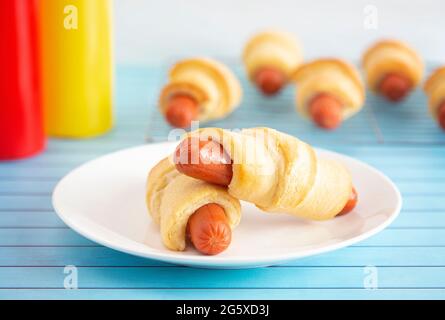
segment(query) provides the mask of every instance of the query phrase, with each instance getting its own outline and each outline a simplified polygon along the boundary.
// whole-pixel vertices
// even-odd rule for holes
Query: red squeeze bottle
[[[37,4],[35,0],[9,0],[0,2],[0,160],[15,159],[32,155],[42,150],[45,144],[40,92],[38,44]]]

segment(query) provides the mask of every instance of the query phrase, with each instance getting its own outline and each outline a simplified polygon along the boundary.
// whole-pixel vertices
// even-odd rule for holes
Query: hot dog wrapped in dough
[[[243,52],[243,59],[249,79],[266,95],[273,95],[279,92],[282,87],[288,82],[290,76],[303,61],[302,52],[299,44],[292,35],[282,31],[269,30],[254,35],[247,43]]]
[[[428,102],[429,110],[432,116],[445,131],[445,66],[444,66],[437,69],[431,74],[427,80],[424,85],[424,90],[428,97]]]
[[[168,83],[164,86],[160,94],[159,103],[160,110],[167,120],[172,126],[184,128],[189,127],[192,120],[206,121],[224,118],[234,110],[240,104],[242,96],[242,91],[241,86],[238,80],[229,68],[217,61],[207,58],[193,58],[177,62],[171,69],[169,73]]]
[[[393,102],[401,101],[404,98],[418,85],[422,77],[424,68],[423,63],[419,55],[405,43],[395,40],[382,40],[371,46],[364,54],[362,60],[363,68],[366,74],[366,81],[368,86],[375,92],[382,95],[389,100]]]
[[[208,170],[205,163],[188,164],[190,157],[183,156],[190,153],[190,146],[195,140],[206,141],[222,146],[224,152],[228,154],[232,162],[231,168],[232,176],[227,181],[229,194],[236,198],[253,203],[262,210],[270,212],[281,212],[312,220],[325,220],[330,219],[343,212],[352,194],[356,195],[353,189],[350,175],[346,168],[337,161],[318,157],[313,149],[307,144],[294,137],[269,128],[257,128],[245,129],[239,132],[232,132],[217,128],[206,128],[191,133],[176,149],[175,156],[178,170],[187,175],[215,182],[213,175],[216,170]],[[215,149],[211,158],[217,159],[219,150]]]
[[[344,61],[339,59],[320,59],[304,64],[292,75],[297,84],[296,104],[297,110],[301,115],[312,120],[316,124],[321,127],[327,129],[333,129],[339,126],[342,122],[361,110],[365,100],[365,92],[363,83],[359,74],[355,67]]]
[[[239,201],[229,194],[226,188],[215,185],[180,174],[175,168],[175,166],[170,158],[166,158],[160,162],[150,171],[147,182],[146,191],[146,202],[149,213],[154,221],[160,228],[163,243],[168,249],[176,251],[183,251],[186,247],[186,237],[189,221],[198,211],[211,205],[218,208],[225,216],[218,219],[224,222],[217,224],[203,236],[207,237],[211,237],[213,233],[224,232],[229,233],[228,243],[230,243],[231,230],[237,226],[241,217],[241,210]],[[212,241],[215,239],[201,239],[197,241]],[[224,223],[228,225],[229,230],[224,230]],[[213,251],[204,253],[211,254],[220,253]],[[215,243],[208,243],[209,248]],[[193,237],[194,230],[189,231]],[[190,229],[194,226],[189,225]]]

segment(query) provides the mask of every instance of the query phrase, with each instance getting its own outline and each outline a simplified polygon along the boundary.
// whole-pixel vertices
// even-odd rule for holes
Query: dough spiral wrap
[[[445,101],[445,66],[442,66],[434,71],[429,77],[426,81],[424,85],[424,90],[428,97],[428,102],[429,110],[433,118],[436,119],[438,118],[438,109],[441,104]]]
[[[233,230],[238,224],[241,217],[241,209],[239,201],[230,195],[225,188],[194,179],[181,174],[176,170],[171,158],[166,158],[161,161],[150,171],[147,182],[146,191],[146,202],[149,213],[156,224],[160,226],[162,240],[165,246],[171,250],[178,251],[183,251],[186,246],[186,229],[189,217],[198,209],[203,206],[210,203],[215,203],[221,206],[224,210],[227,216],[229,225]]]
[[[327,93],[331,94],[337,98],[343,103],[342,114],[342,119],[347,119],[359,111],[363,106],[365,99],[365,89],[361,78],[355,67],[344,61],[339,59],[318,59],[311,62],[304,64],[293,74],[292,78],[296,81],[297,85],[296,103],[297,111],[306,118],[310,118],[308,105],[315,96],[320,93]]]
[[[268,30],[257,34],[248,41],[243,52],[243,59],[248,76],[252,79],[254,76],[256,71],[262,67],[274,67],[281,71],[288,78],[303,61],[302,52],[299,44],[292,35],[284,32],[272,30]]]
[[[400,41],[394,40],[383,40],[376,43],[368,49],[366,51],[363,56],[362,61],[363,68],[366,74],[366,80],[368,85],[373,91],[377,91],[380,83],[384,76],[390,73],[402,74],[410,80],[413,87],[417,86],[421,80],[424,68],[423,63],[419,55],[411,48],[406,44]]]
[[[229,114],[240,104],[242,96],[242,90],[239,81],[229,68],[217,61],[207,58],[193,58],[177,62],[170,70],[168,82],[162,89],[159,100],[159,106],[161,113],[165,114],[167,110],[169,99],[176,94],[185,94],[189,95],[195,99],[199,106],[199,113],[197,121],[205,121],[222,118]]]
[[[193,132],[188,135],[205,140],[211,139],[222,144],[225,150],[230,156],[232,160],[233,177],[228,188],[229,193],[236,198],[253,203],[262,210],[270,212],[280,212],[314,220],[324,220],[332,218],[340,212],[347,202],[352,190],[352,184],[349,172],[339,163],[333,160],[318,157],[312,148],[307,144],[294,137],[269,128],[257,128],[245,129],[239,132],[232,132],[217,128],[205,128]]]

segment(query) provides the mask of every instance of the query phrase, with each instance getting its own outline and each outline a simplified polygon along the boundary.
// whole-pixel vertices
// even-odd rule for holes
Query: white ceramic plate
[[[56,212],[65,223],[80,234],[102,245],[131,254],[181,265],[212,268],[241,268],[265,266],[329,251],[350,245],[369,237],[385,228],[395,219],[401,209],[401,196],[395,185],[385,176],[374,168],[357,160],[335,153],[317,149],[318,154],[323,157],[332,157],[344,163],[349,169],[353,177],[353,181],[359,195],[358,205],[350,214],[325,222],[305,221],[291,216],[265,214],[251,204],[242,203],[243,216],[240,225],[234,230],[231,246],[224,252],[215,256],[205,256],[198,253],[191,247],[183,252],[170,251],[163,246],[158,228],[149,217],[145,204],[145,183],[148,172],[158,161],[172,152],[176,144],[170,143],[160,143],[141,146],[124,150],[100,157],[81,166],[70,173],[59,182],[53,193],[53,204]]]

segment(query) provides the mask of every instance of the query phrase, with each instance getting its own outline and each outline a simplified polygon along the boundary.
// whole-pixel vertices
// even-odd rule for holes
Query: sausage
[[[256,72],[254,77],[254,81],[257,87],[264,95],[268,96],[272,96],[276,94],[283,88],[286,83],[286,78],[284,74],[279,70],[275,68],[271,67],[263,67]]]
[[[187,95],[179,94],[174,96],[169,100],[169,104],[166,110],[166,114],[165,115],[166,119],[172,126],[180,128],[188,128],[193,120],[197,119],[198,115],[198,105],[196,101],[191,97]]]
[[[354,209],[356,205],[358,200],[358,196],[355,188],[353,186],[352,191],[350,197],[347,202],[345,206],[339,214],[337,214],[337,216],[341,216],[346,214],[350,212]]]
[[[188,176],[208,182],[224,186],[228,186],[230,183],[233,175],[232,168],[232,161],[229,155],[227,154],[222,145],[214,141],[203,141],[196,137],[190,137],[184,140],[176,149],[174,157],[175,166],[178,171]]]
[[[225,186],[229,185],[233,175],[231,159],[222,146],[222,145],[214,141],[202,141],[197,138],[188,137],[176,148],[174,159],[177,170],[186,175],[201,180],[220,185]],[[353,186],[350,198],[341,212],[337,216],[343,215],[353,210],[358,200],[357,192]],[[194,161],[192,164],[191,153],[199,154],[199,161]],[[210,154],[207,149],[217,150],[217,152]]]
[[[326,93],[321,93],[316,96],[310,101],[309,108],[309,112],[315,124],[322,128],[331,130],[337,128],[341,124],[342,120],[342,103],[338,99],[331,95]]]
[[[216,255],[227,249],[231,241],[231,229],[228,223],[226,214],[223,208],[217,204],[211,203],[201,207],[193,213],[188,222],[187,227],[191,242],[198,251],[206,255]]]
[[[385,76],[381,81],[379,85],[378,90],[381,94],[389,100],[393,102],[398,102],[405,98],[411,90],[412,86],[411,81],[405,76],[400,74],[390,73]]]
[[[438,113],[438,121],[441,128],[445,130],[445,101],[439,106]]]

